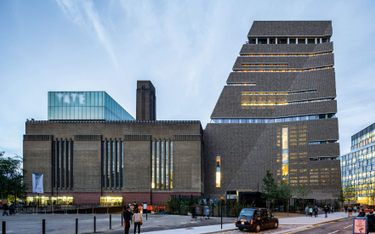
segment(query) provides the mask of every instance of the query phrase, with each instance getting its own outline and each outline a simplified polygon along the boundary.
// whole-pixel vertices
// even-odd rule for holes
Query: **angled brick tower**
[[[248,42],[243,45],[211,116],[211,121],[204,130],[205,153],[205,193],[217,198],[224,196],[229,199],[249,197],[255,201],[261,190],[262,181],[268,169],[272,172],[278,183],[285,181],[292,185],[307,184],[312,190],[307,199],[337,199],[341,188],[340,165],[338,160],[339,150],[338,120],[335,115],[337,110],[334,63],[333,44],[330,40],[332,33],[331,21],[254,21],[248,35]]]

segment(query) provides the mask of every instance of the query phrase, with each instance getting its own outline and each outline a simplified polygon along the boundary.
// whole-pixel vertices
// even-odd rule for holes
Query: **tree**
[[[311,190],[307,183],[303,183],[296,186],[294,186],[294,192],[297,198],[299,198],[303,201],[301,210],[303,210],[305,206],[305,200],[307,196],[311,193]]]
[[[341,202],[343,208],[345,200],[345,199],[343,191],[343,189],[341,189],[340,192],[338,199],[340,203]]]
[[[278,190],[277,188],[277,184],[272,174],[268,169],[266,175],[263,179],[263,182],[261,190],[262,190],[262,198],[266,200],[267,202],[268,209],[270,209],[270,205],[271,203],[274,204],[274,200],[276,199]]]
[[[16,156],[14,157],[5,157],[7,158],[1,157],[0,160],[0,182],[1,194],[1,198],[3,201],[5,197],[7,199],[13,196],[16,201],[16,197],[23,198],[26,194],[27,187],[23,182],[25,170],[21,168],[23,162],[21,156]],[[5,153],[1,152],[1,156]]]
[[[279,193],[279,197],[284,203],[286,208],[287,214],[288,217],[289,215],[289,205],[290,199],[293,195],[293,189],[291,185],[286,181],[282,181],[282,183],[279,188],[278,191],[279,189],[278,195]]]

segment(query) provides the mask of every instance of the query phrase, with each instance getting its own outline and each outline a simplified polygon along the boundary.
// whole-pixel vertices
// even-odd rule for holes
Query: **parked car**
[[[245,229],[253,230],[254,231],[258,232],[261,230],[272,228],[278,228],[279,223],[278,219],[274,217],[274,215],[265,208],[245,208],[241,210],[241,211],[238,218],[235,221],[236,227],[238,227],[241,231]]]

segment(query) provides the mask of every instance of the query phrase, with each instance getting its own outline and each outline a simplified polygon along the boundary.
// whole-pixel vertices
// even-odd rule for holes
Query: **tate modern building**
[[[170,195],[189,195],[240,200],[244,196],[254,196],[261,191],[262,180],[268,170],[272,172],[278,183],[287,182],[292,185],[307,184],[313,189],[308,198],[315,199],[337,199],[341,186],[339,154],[337,107],[331,21],[255,21],[247,35],[248,41],[243,45],[213,110],[210,122],[203,131],[200,120],[156,120],[156,90],[150,81],[138,81],[136,91],[136,118],[132,116],[105,92],[48,92],[48,120],[27,120],[23,142],[26,174],[25,182],[31,186],[31,173],[42,173],[44,177],[43,204],[56,201],[60,204],[100,203],[106,205],[123,205],[134,201],[158,204],[164,203]],[[31,201],[38,196],[29,190],[28,196]]]

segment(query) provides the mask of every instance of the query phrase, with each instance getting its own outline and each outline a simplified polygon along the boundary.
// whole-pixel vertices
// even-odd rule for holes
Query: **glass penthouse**
[[[78,91],[70,92],[57,92],[53,91],[48,93],[48,119],[51,120],[134,120],[134,118],[125,110],[109,95],[103,91],[96,91],[82,92]]]
[[[375,127],[375,123],[360,131],[351,137],[351,152],[347,154],[340,156],[341,164],[342,185],[345,198],[348,203],[357,203],[370,205],[374,205],[374,199],[371,199],[375,192]]]

